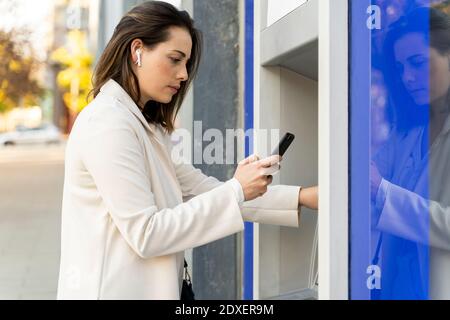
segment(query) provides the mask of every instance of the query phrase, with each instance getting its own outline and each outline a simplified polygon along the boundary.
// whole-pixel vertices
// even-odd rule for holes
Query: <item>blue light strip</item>
[[[244,105],[245,111],[245,131],[254,127],[254,43],[254,0],[245,0],[245,107]],[[253,223],[245,222],[244,239],[244,285],[243,300],[253,300]],[[251,141],[246,141],[245,146],[245,153],[246,157],[253,153]]]
[[[371,4],[371,0],[357,0],[351,2],[351,24],[350,28],[351,46],[351,64],[350,71],[351,83],[350,87],[351,97],[351,108],[350,113],[351,133],[350,137],[351,145],[351,219],[351,226],[350,243],[351,253],[350,300],[363,300],[370,299],[370,293],[366,285],[367,274],[366,270],[370,264],[370,225],[368,213],[370,209],[369,172],[369,154],[370,138],[369,134],[370,122],[370,98],[371,34],[369,29],[365,28],[367,17],[367,9]]]

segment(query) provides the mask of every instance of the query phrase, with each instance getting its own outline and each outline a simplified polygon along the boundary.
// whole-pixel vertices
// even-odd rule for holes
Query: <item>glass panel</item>
[[[352,0],[351,5],[351,135],[351,299],[450,299],[450,277],[445,273],[450,272],[450,120],[449,116],[450,94],[450,18],[447,14],[450,10],[450,1],[400,0],[396,1],[376,0]]]

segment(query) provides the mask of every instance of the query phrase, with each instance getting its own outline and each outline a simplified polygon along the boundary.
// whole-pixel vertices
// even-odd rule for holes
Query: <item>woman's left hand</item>
[[[382,180],[382,178],[375,163],[372,161],[370,165],[370,183],[371,199],[374,201],[378,192],[378,190]]]
[[[316,210],[318,209],[318,186],[312,186],[314,187],[302,188],[300,189],[299,198],[299,206],[303,206],[311,209]]]

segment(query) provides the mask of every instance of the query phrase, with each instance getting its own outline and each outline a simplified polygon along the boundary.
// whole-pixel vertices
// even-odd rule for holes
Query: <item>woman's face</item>
[[[449,55],[443,55],[433,48],[429,47],[424,35],[420,33],[410,33],[400,38],[394,45],[394,52],[397,68],[401,76],[402,81],[407,91],[417,105],[431,104],[441,98],[447,95],[450,85],[450,76]]]
[[[141,40],[137,39],[131,45],[133,63],[137,62],[137,57],[136,50],[140,49],[141,53],[141,67],[134,64],[134,71],[137,76],[141,93],[141,107],[150,100],[162,103],[169,103],[177,92],[176,88],[180,88],[182,82],[188,80],[188,76],[186,65],[191,56],[192,44],[192,40],[188,31],[182,28],[172,26],[169,30],[170,35],[168,40],[157,45],[151,49],[144,47]]]

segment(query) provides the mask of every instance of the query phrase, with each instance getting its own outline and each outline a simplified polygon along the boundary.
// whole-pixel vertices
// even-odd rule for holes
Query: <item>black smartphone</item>
[[[295,135],[291,133],[286,133],[280,141],[277,147],[273,150],[272,155],[278,155],[283,156],[295,138]]]

